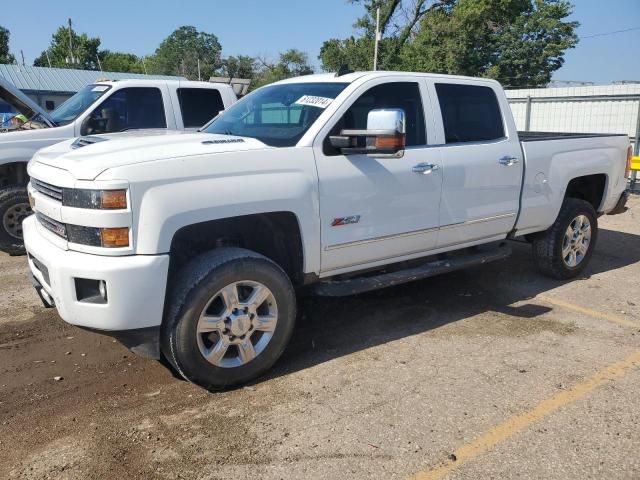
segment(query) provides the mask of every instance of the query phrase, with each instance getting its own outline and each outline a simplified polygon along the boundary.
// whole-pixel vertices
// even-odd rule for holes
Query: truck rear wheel
[[[566,198],[555,222],[547,231],[534,237],[532,244],[533,257],[537,267],[544,274],[557,279],[567,279],[575,277],[582,272],[589,262],[596,244],[598,232],[597,216],[593,207],[589,202],[574,198]]]
[[[184,378],[210,390],[224,389],[245,383],[259,376],[271,367],[281,355],[289,341],[295,324],[296,300],[292,285],[284,271],[268,258],[248,250],[237,248],[220,248],[197,257],[182,269],[167,298],[168,311],[163,325],[162,340],[163,355]]]
[[[25,253],[22,232],[22,221],[28,216],[32,214],[27,191],[24,186],[9,186],[0,190],[0,250],[13,255],[20,255]]]

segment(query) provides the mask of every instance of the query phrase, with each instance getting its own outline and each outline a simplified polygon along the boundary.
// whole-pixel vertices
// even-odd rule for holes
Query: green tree
[[[378,69],[396,69],[400,63],[399,55],[413,35],[420,20],[429,12],[442,8],[452,0],[350,0],[350,3],[362,4],[366,13],[354,23],[354,27],[360,32],[359,36],[352,36],[346,39],[331,39],[324,42],[321,48],[320,55],[323,71],[335,71],[345,64],[356,70],[368,70],[373,68],[376,20],[376,12],[380,7],[380,33]]]
[[[120,52],[115,52],[107,50],[101,50],[99,54],[102,70],[106,71],[117,72],[140,73],[145,73],[144,67],[141,58],[133,54]]]
[[[249,56],[240,55],[238,56],[230,56],[221,61],[222,66],[219,72],[217,72],[219,76],[223,76],[233,78],[254,79],[258,74],[258,66],[256,58]]]
[[[261,61],[262,67],[252,84],[252,89],[281,80],[297,76],[307,75],[313,73],[313,68],[309,63],[308,56],[305,52],[295,49],[291,49],[279,54],[279,60],[275,63],[269,63],[264,60]]]
[[[51,66],[61,68],[77,68],[91,70],[98,70],[98,53],[101,42],[99,38],[91,38],[85,33],[78,35],[72,28],[71,33],[68,27],[62,26],[53,34],[49,48],[41,53],[34,61],[34,66],[49,66],[49,59],[51,62]]]
[[[9,30],[1,26],[0,27],[0,64],[10,64],[15,63],[15,57],[10,53],[9,48],[9,44],[10,34]]]
[[[194,26],[182,26],[169,35],[160,45],[149,59],[148,68],[155,73],[184,76],[192,80],[198,80],[198,60],[200,64],[200,77],[206,81],[221,65],[221,46],[216,35],[198,31]]]
[[[443,8],[429,12],[423,19],[416,37],[402,53],[401,67],[405,69],[496,78],[507,86],[541,86],[549,82],[553,72],[562,67],[564,51],[574,47],[578,40],[574,32],[578,23],[563,21],[571,13],[572,7],[569,2],[562,0],[458,0]]]
[[[361,31],[359,36],[346,39],[331,39],[323,43],[320,54],[323,70],[336,71],[343,63],[354,69],[372,69],[375,38],[375,10],[380,7],[381,39],[379,49],[379,69],[423,71],[496,78],[507,86],[542,85],[548,83],[554,71],[562,66],[566,50],[575,46],[578,40],[574,32],[579,23],[566,21],[572,10],[572,4],[565,0],[411,0],[351,0],[363,4],[366,13],[353,25]]]

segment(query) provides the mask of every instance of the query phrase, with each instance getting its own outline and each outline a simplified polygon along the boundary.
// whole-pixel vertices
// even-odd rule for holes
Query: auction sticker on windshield
[[[308,95],[304,95],[295,102],[295,104],[316,107],[324,109],[328,107],[332,103],[333,99],[325,97],[316,96]]]
[[[103,92],[105,91],[110,87],[102,85],[98,85],[98,86],[93,87],[92,91],[97,92]]]

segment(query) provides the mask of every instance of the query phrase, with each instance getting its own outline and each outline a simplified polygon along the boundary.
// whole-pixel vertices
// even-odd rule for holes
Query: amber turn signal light
[[[110,248],[125,247],[129,246],[129,227],[125,227],[121,228],[101,228],[101,239],[102,247]]]
[[[400,150],[404,149],[405,145],[405,139],[404,135],[399,135],[395,136],[379,136],[375,138],[375,148],[381,150]]]
[[[126,190],[103,190],[101,193],[101,209],[127,209],[127,203]]]

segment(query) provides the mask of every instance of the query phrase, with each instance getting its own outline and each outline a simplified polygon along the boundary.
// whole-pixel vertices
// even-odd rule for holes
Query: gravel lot
[[[634,196],[625,215],[601,218],[599,244],[585,276],[568,284],[547,279],[534,272],[528,245],[515,244],[512,259],[391,289],[344,299],[302,298],[299,322],[293,343],[268,377],[236,391],[212,394],[177,379],[156,362],[138,358],[110,339],[66,325],[54,311],[42,309],[27,280],[25,258],[0,255],[0,477],[25,479],[176,478],[360,479],[365,478],[544,478],[549,479],[640,478],[640,213],[640,198]]]

